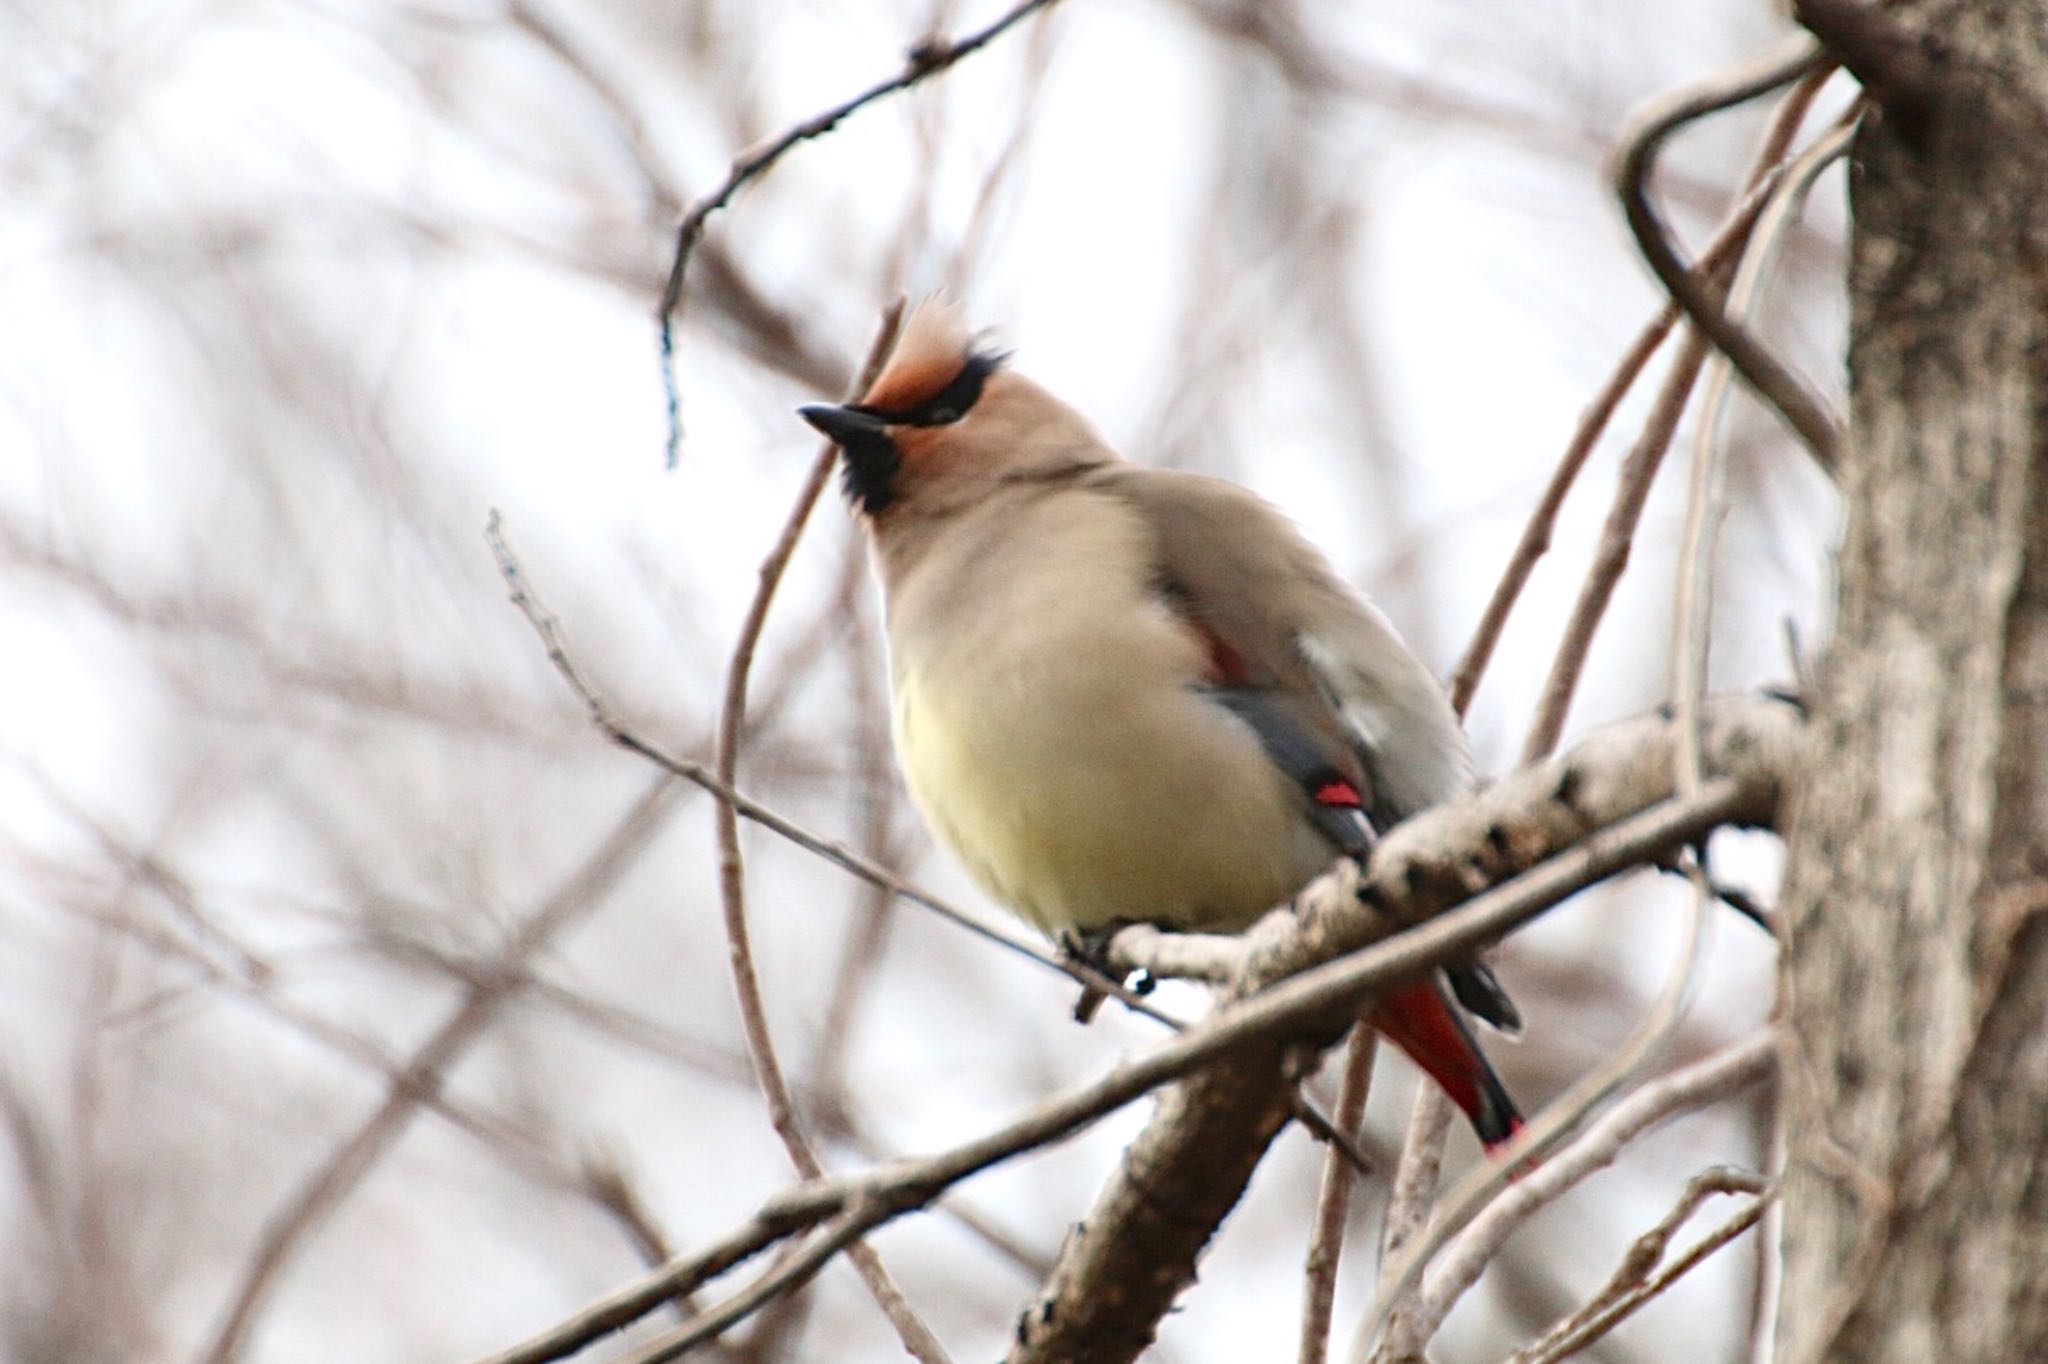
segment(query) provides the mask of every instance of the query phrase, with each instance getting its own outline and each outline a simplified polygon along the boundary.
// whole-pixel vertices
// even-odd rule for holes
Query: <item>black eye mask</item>
[[[1004,357],[995,354],[977,352],[970,354],[959,373],[938,392],[908,408],[886,408],[859,404],[851,405],[851,409],[874,417],[886,424],[925,427],[949,424],[960,420],[978,400],[988,377],[1000,367]]]

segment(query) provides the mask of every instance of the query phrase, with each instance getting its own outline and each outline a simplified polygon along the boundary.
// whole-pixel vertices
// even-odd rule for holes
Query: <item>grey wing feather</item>
[[[1243,686],[1219,687],[1215,695],[1251,726],[1276,764],[1312,792],[1326,771],[1361,779],[1362,811],[1309,803],[1312,818],[1337,850],[1356,856],[1368,851],[1378,832],[1418,810],[1465,793],[1474,781],[1463,733],[1439,683],[1407,649],[1383,615],[1333,574],[1325,560],[1278,511],[1246,489],[1203,475],[1115,463],[1089,474],[1090,482],[1135,507],[1155,535],[1164,592],[1225,644],[1244,665]],[[1444,968],[1461,1006],[1503,1032],[1519,1031],[1520,1014],[1489,968],[1474,958]]]

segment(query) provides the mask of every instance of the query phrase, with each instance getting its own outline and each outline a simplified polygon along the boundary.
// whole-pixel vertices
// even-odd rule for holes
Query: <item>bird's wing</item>
[[[1371,756],[1350,731],[1331,688],[1300,645],[1306,620],[1328,609],[1324,598],[1344,592],[1314,549],[1270,506],[1242,488],[1203,476],[1119,464],[1096,472],[1091,481],[1135,510],[1150,536],[1155,591],[1201,639],[1208,655],[1208,681],[1217,699],[1255,730],[1273,761],[1300,785],[1311,804],[1343,803],[1362,812],[1372,828],[1392,823],[1393,816],[1372,786]],[[1327,802],[1317,802],[1317,792],[1338,782],[1352,787],[1348,796],[1332,791]],[[1332,837],[1338,847],[1353,851],[1357,836]]]
[[[1208,655],[1209,684],[1215,699],[1253,730],[1270,760],[1300,788],[1306,813],[1337,853],[1365,855],[1380,832],[1416,810],[1467,791],[1472,781],[1463,736],[1437,682],[1407,649],[1386,621],[1334,573],[1320,553],[1270,504],[1234,484],[1197,474],[1117,463],[1089,474],[1091,484],[1131,505],[1152,534],[1158,595],[1200,636]],[[1453,963],[1445,972],[1460,1003],[1490,1024],[1511,1031],[1520,1027],[1519,1013],[1488,969],[1477,961]]]

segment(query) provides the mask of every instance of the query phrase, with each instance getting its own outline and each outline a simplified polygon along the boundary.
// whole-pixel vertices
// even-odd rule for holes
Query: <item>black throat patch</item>
[[[841,481],[844,495],[858,510],[869,516],[877,515],[895,500],[898,473],[901,467],[901,454],[893,438],[885,430],[877,430],[841,442]]]

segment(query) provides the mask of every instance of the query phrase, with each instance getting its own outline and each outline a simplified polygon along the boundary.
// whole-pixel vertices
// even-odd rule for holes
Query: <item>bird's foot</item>
[[[1110,945],[1116,934],[1136,921],[1116,918],[1103,925],[1088,930],[1066,929],[1057,936],[1058,948],[1066,960],[1113,980],[1122,981],[1124,974],[1115,967],[1111,959]],[[1085,985],[1072,1013],[1076,1021],[1085,1024],[1090,1022],[1108,995],[1095,986]],[[1157,984],[1150,972],[1141,968],[1131,974],[1125,988],[1140,996],[1150,994]]]

